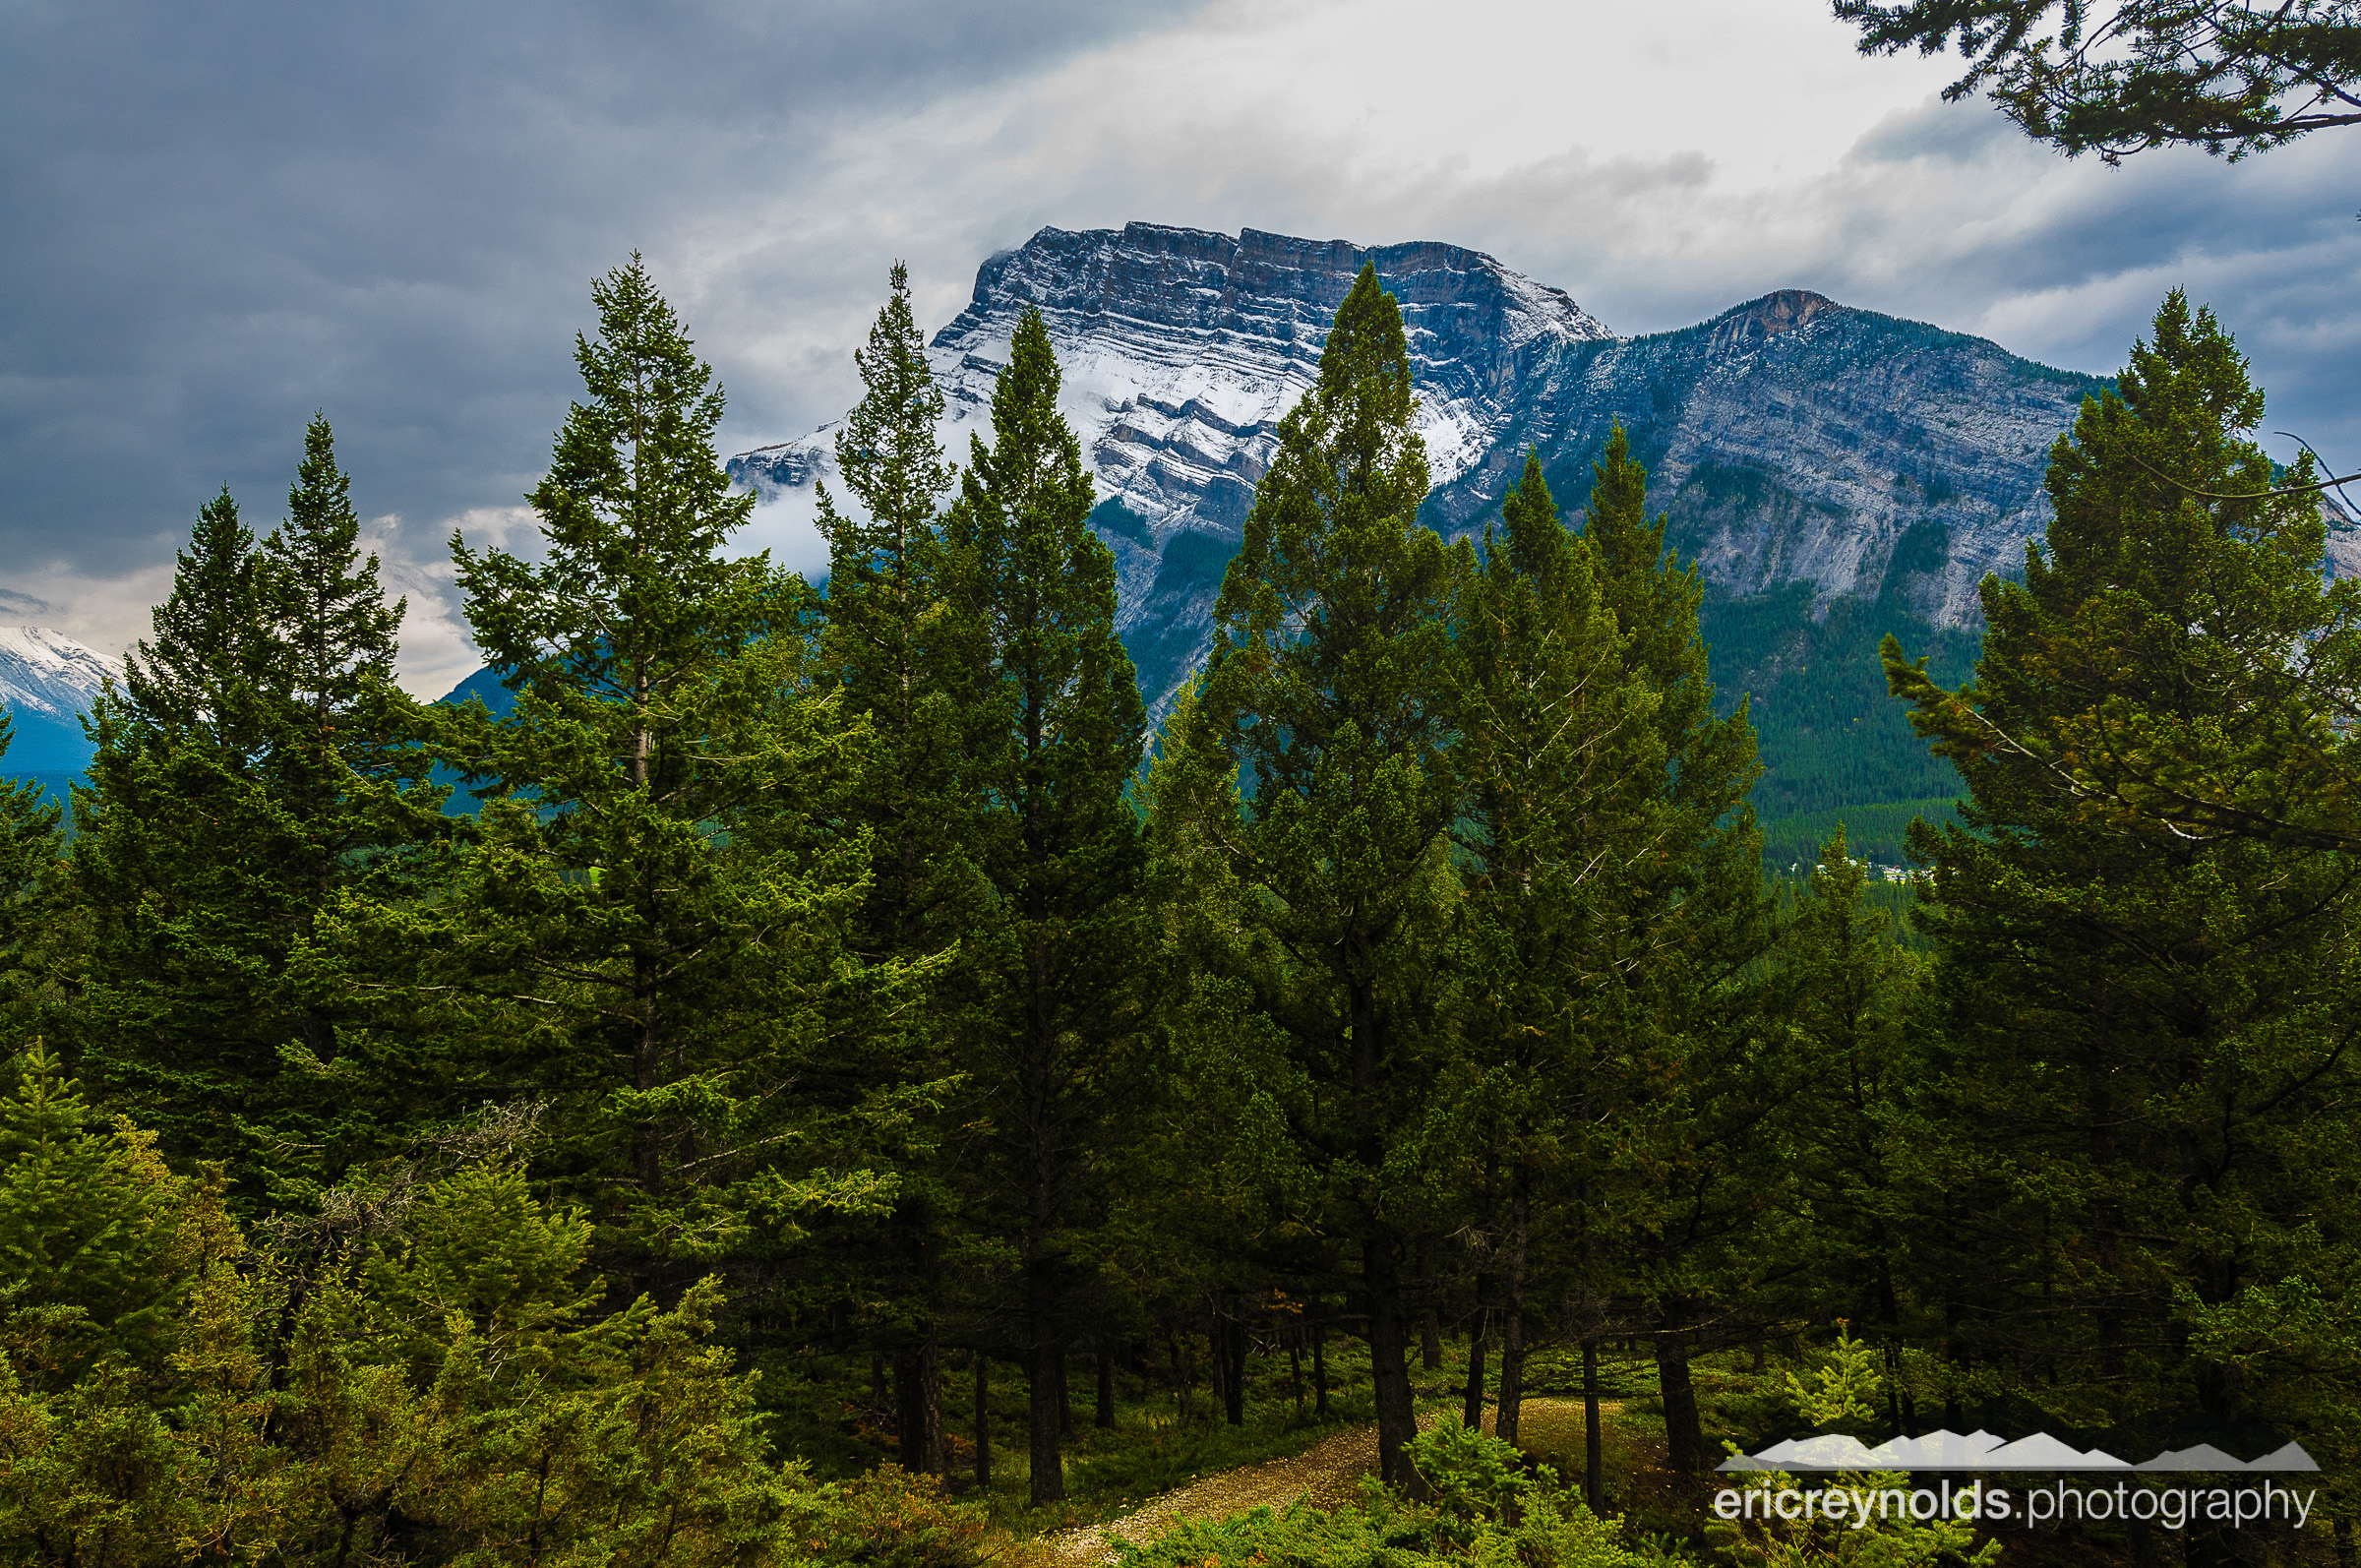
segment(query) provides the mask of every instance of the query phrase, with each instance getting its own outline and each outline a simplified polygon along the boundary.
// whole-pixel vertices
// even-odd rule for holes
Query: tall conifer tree
[[[307,948],[324,915],[340,897],[407,891],[412,855],[440,829],[439,791],[428,785],[418,710],[392,678],[401,605],[385,603],[374,557],[366,558],[328,422],[314,418],[284,523],[258,546],[226,492],[205,508],[154,632],[127,660],[123,690],[100,699],[90,789],[78,792],[74,885],[93,918],[81,1011],[97,1079],[159,1125],[174,1152],[234,1160],[241,1190],[317,1180],[377,1150],[407,1090],[375,1097],[288,1066],[331,1067],[345,1050],[339,1027],[365,1021],[368,1005]]]
[[[59,955],[59,943],[66,934],[55,925],[66,882],[61,826],[63,812],[36,782],[0,783],[0,1017],[12,1018],[23,1029],[41,1005],[46,978]],[[13,718],[0,712],[0,758],[4,758],[14,737]]]
[[[710,443],[723,396],[637,257],[593,284],[600,332],[575,347],[586,392],[557,436],[550,472],[531,495],[547,549],[539,561],[453,544],[478,645],[518,695],[514,716],[497,724],[479,706],[457,714],[447,749],[492,798],[452,894],[400,925],[431,995],[460,997],[461,1071],[496,1083],[530,1084],[559,1102],[557,1164],[593,1200],[606,1253],[651,1284],[744,1239],[787,1206],[779,1180],[818,1179],[804,1165],[778,1170],[789,1143],[807,1161],[817,1147],[784,1131],[806,1108],[786,1090],[816,1050],[846,1050],[844,924],[860,894],[869,847],[832,825],[859,766],[857,741],[806,675],[806,592],[762,555],[732,559],[723,548],[754,503],[733,493]]]
[[[1056,407],[1060,377],[1041,315],[1026,312],[994,392],[992,446],[979,438],[947,528],[959,613],[975,633],[973,789],[981,804],[975,857],[992,892],[969,935],[962,972],[977,1081],[989,1105],[995,1188],[987,1213],[1002,1215],[1017,1242],[1029,1371],[1032,1499],[1036,1505],[1064,1499],[1060,1447],[1064,1364],[1073,1296],[1092,1271],[1085,1237],[1106,1181],[1109,1155],[1139,1075],[1125,1069],[1124,1049],[1138,1033],[1140,831],[1124,791],[1139,757],[1144,715],[1131,664],[1114,631],[1117,602],[1114,558],[1087,525],[1094,493],[1075,439]]]
[[[878,1021],[871,1058],[883,1078],[912,1083],[936,1081],[950,1071],[951,1047],[933,996],[941,954],[953,945],[976,891],[967,846],[975,800],[959,764],[971,727],[962,707],[975,694],[959,677],[969,661],[948,603],[938,505],[953,476],[937,433],[943,407],[910,305],[906,268],[894,264],[887,299],[856,360],[865,392],[836,440],[837,465],[857,510],[847,514],[821,484],[818,525],[830,544],[830,570],[819,652],[821,679],[834,684],[849,714],[865,717],[876,739],[867,775],[849,816],[871,834],[870,884],[853,936],[860,950],[879,963],[935,964],[913,997],[927,999]],[[948,1453],[942,1427],[938,1311],[950,1194],[922,1160],[904,1181],[888,1235],[900,1275],[886,1295],[896,1301],[884,1334],[894,1369],[896,1419],[902,1463],[908,1470],[940,1475]]]
[[[1707,649],[1697,629],[1703,582],[1667,549],[1667,518],[1646,514],[1646,475],[1618,425],[1595,468],[1584,540],[1596,560],[1601,593],[1625,639],[1625,668],[1653,690],[1657,762],[1647,775],[1651,844],[1625,864],[1604,908],[1594,961],[1619,982],[1593,995],[1589,1027],[1657,1085],[1633,1130],[1649,1178],[1624,1204],[1624,1257],[1636,1274],[1627,1286],[1649,1297],[1672,1466],[1692,1472],[1709,1464],[1688,1366],[1699,1320],[1715,1313],[1745,1249],[1737,1245],[1767,1174],[1766,1120],[1786,1091],[1786,1064],[1755,1012],[1762,995],[1740,978],[1769,942],[1768,903],[1761,890],[1759,836],[1746,798],[1759,773],[1745,702],[1718,719]]]
[[[1519,1428],[1526,1302],[1536,1209],[1556,1216],[1563,1244],[1580,1256],[1604,1246],[1596,1219],[1610,1207],[1591,1156],[1611,1143],[1630,1086],[1617,1033],[1598,1027],[1600,993],[1618,983],[1607,953],[1617,900],[1659,841],[1665,752],[1656,721],[1662,698],[1654,683],[1627,661],[1630,643],[1602,595],[1595,549],[1567,531],[1533,453],[1468,591],[1469,669],[1459,723],[1458,766],[1470,791],[1463,855],[1469,887],[1460,922],[1461,1015],[1470,1055],[1468,1093],[1481,1133],[1480,1297],[1502,1327],[1496,1434],[1514,1442]],[[1472,1352],[1469,1410],[1479,1410],[1483,1349]],[[1574,1260],[1579,1295],[1596,1287]]]
[[[1334,320],[1314,386],[1287,416],[1216,607],[1216,639],[1198,712],[1212,739],[1251,781],[1243,820],[1210,828],[1247,892],[1235,961],[1251,981],[1257,1009],[1286,1036],[1293,1085],[1271,1085],[1273,1099],[1298,1108],[1289,1124],[1324,1223],[1357,1244],[1356,1290],[1366,1299],[1383,1476],[1392,1482],[1419,1484],[1401,1450],[1415,1433],[1406,1348],[1406,1272],[1431,1208],[1410,1145],[1426,1116],[1439,1029],[1433,986],[1453,896],[1447,835],[1461,798],[1449,752],[1460,654],[1454,622],[1472,552],[1451,549],[1417,519],[1428,483],[1400,311],[1369,267],[1360,274]]]
[[[1987,1134],[1952,1145],[1947,1184],[1965,1199],[1948,1232],[1930,1223],[1937,1281],[1956,1319],[1975,1325],[1962,1352],[2003,1365],[2033,1355],[2054,1373],[2027,1397],[2082,1410],[2085,1424],[2270,1419],[2326,1437],[2302,1353],[2262,1350],[2291,1325],[2286,1291],[2353,1303],[2361,1287],[2341,1193],[2354,1177],[2357,890],[2348,855],[2317,841],[2147,832],[2089,807],[2076,775],[2110,765],[2109,716],[2127,708],[2180,733],[2267,737],[2326,725],[2322,712],[2250,708],[2243,671],[2301,656],[2341,597],[2320,579],[2325,528],[2314,496],[2267,496],[2270,462],[2249,438],[2264,405],[2227,332],[2175,291],[2110,394],[2089,400],[2054,452],[2048,481],[2057,518],[2018,583],[1987,577],[1981,593],[1990,627],[1972,685],[1945,692],[1888,640],[1888,677],[1972,792],[1956,827],[1912,830],[1912,851],[1935,867],[1930,931],[1950,1040],[1942,1076],[1958,1115]],[[2191,1540],[2191,1561],[2223,1560],[2233,1542],[2211,1535]]]

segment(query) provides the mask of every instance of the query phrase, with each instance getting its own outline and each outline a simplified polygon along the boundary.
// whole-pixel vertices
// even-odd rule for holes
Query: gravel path
[[[1151,1499],[1135,1511],[1108,1524],[1061,1532],[1046,1541],[1060,1562],[1082,1568],[1114,1562],[1113,1537],[1141,1540],[1153,1538],[1179,1519],[1218,1519],[1266,1505],[1280,1511],[1302,1498],[1319,1509],[1333,1509],[1356,1498],[1360,1478],[1377,1471],[1376,1429],[1373,1424],[1343,1429],[1297,1456],[1220,1472]],[[1420,1417],[1422,1427],[1457,1417],[1434,1411]],[[1525,1402],[1528,1412],[1568,1402],[1534,1398]]]
[[[1377,1469],[1376,1430],[1374,1424],[1342,1429],[1300,1455],[1220,1472],[1149,1500],[1135,1511],[1108,1524],[1063,1532],[1047,1541],[1060,1561],[1079,1566],[1114,1562],[1113,1536],[1141,1540],[1154,1537],[1176,1519],[1220,1518],[1267,1505],[1278,1511],[1302,1498],[1319,1508],[1331,1509],[1354,1498],[1360,1478]]]

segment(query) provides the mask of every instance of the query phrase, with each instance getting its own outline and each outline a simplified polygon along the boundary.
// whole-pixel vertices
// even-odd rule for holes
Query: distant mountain
[[[1979,632],[1975,585],[1988,571],[2016,572],[2050,516],[2041,484],[2050,446],[2102,379],[2035,364],[1983,339],[1843,305],[1803,289],[1776,291],[1681,331],[1622,338],[1564,294],[1474,250],[1428,242],[1369,248],[1245,230],[1230,235],[1138,222],[1120,230],[1044,231],[981,266],[970,306],[933,338],[930,361],[946,393],[945,444],[963,461],[970,433],[989,433],[989,392],[1023,310],[1040,309],[1065,373],[1062,404],[1106,498],[1093,518],[1120,565],[1122,632],[1158,712],[1209,649],[1211,607],[1285,411],[1312,381],[1329,322],[1366,262],[1403,306],[1433,481],[1425,517],[1446,536],[1482,530],[1533,448],[1562,508],[1586,504],[1592,463],[1617,421],[1652,473],[1652,505],[1670,513],[1672,544],[1711,584],[1706,628],[1725,694],[1750,693],[1772,774],[1758,800],[1769,814],[1949,795],[1957,780],[1913,740],[1875,678],[1874,642],[1892,629],[1955,673],[1971,660]],[[814,482],[832,472],[834,425],[798,440],[738,454],[729,471],[766,501],[809,510]]]
[[[97,652],[60,633],[37,628],[0,628],[0,703],[14,720],[14,741],[0,764],[0,775],[74,774],[86,766],[93,751],[80,727],[112,668]]]
[[[1556,289],[1529,280],[1483,254],[1434,242],[1371,248],[1244,231],[1239,237],[1136,223],[1080,234],[1051,229],[982,265],[970,306],[935,336],[929,357],[946,395],[945,444],[963,459],[969,433],[988,433],[990,391],[1023,310],[1041,309],[1065,374],[1062,402],[1108,501],[1100,528],[1122,560],[1125,620],[1155,645],[1165,629],[1202,622],[1196,602],[1217,579],[1275,446],[1275,422],[1311,382],[1331,317],[1364,262],[1402,302],[1433,481],[1428,517],[1446,536],[1480,528],[1536,447],[1563,506],[1582,506],[1590,463],[1618,420],[1653,472],[1652,492],[1715,585],[1740,598],[1806,583],[1815,601],[1876,597],[1895,576],[1903,603],[1937,627],[1968,628],[1975,620],[1973,585],[1987,571],[2012,569],[2048,519],[2041,484],[2049,445],[2103,379],[2042,367],[1981,339],[1848,307],[1808,291],[1777,291],[1682,331],[1622,339]],[[833,470],[834,427],[731,458],[730,473],[767,500],[807,505],[813,482]],[[1159,697],[1195,662],[1193,648],[1142,675]]]

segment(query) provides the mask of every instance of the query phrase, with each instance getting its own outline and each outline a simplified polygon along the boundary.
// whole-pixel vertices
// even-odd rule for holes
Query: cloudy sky
[[[411,599],[404,680],[437,695],[475,667],[448,592],[447,536],[529,542],[521,509],[573,391],[572,333],[592,325],[588,279],[639,249],[729,388],[728,451],[806,432],[856,394],[849,354],[902,257],[930,331],[965,303],[977,262],[1048,225],[1085,229],[1140,220],[1382,242],[1436,238],[1487,250],[1628,333],[1683,326],[1769,289],[1789,286],[1984,335],[2047,363],[2107,373],[2173,284],[2219,310],[2273,395],[2270,427],[2300,432],[2342,468],[2361,467],[2361,410],[2349,392],[2361,329],[2361,132],[2333,133],[2233,167],[2196,153],[2147,153],[2116,170],[2035,149],[1983,105],[1939,102],[1953,61],[1861,59],[1821,0],[518,0],[325,7],[314,0],[12,0],[0,10],[0,621],[56,627],[112,655],[143,632],[200,503],[226,483],[260,528],[277,520],[311,411],[326,410],[390,575]],[[808,540],[764,539],[806,566]]]

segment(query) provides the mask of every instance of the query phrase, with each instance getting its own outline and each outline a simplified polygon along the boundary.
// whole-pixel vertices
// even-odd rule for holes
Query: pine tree
[[[309,883],[304,934],[337,887],[387,883],[399,868],[389,864],[430,835],[440,814],[440,793],[423,788],[429,767],[417,706],[395,684],[397,634],[407,601],[385,602],[376,555],[361,555],[347,477],[336,464],[332,428],[317,415],[306,430],[304,457],[289,495],[287,520],[263,542],[258,556],[260,587],[279,650],[267,667],[272,735],[268,769],[274,801],[301,838],[301,864],[286,868],[296,881]],[[316,1019],[306,1044],[317,1052],[328,1049]]]
[[[1984,1135],[1945,1149],[1944,1182],[1961,1199],[1933,1286],[1975,1332],[1959,1336],[1958,1354],[1999,1365],[2035,1355],[2051,1375],[2022,1392],[2089,1423],[2277,1418],[2300,1430],[2313,1404],[2293,1363],[2209,1354],[2189,1340],[2190,1321],[2264,1316],[2290,1281],[2352,1300],[2351,1235],[2332,1196],[2353,1178],[2351,1022],[2357,912],[2346,857],[2307,842],[2130,831],[2059,780],[2109,762],[2109,726],[2128,707],[2183,733],[2281,735],[2325,722],[2319,711],[2254,709],[2243,674],[2302,647],[2333,601],[2317,577],[2322,526],[2310,496],[2221,500],[2267,489],[2268,459],[2247,438],[2263,408],[2228,332],[2174,292],[2111,394],[2088,401],[2049,469],[2056,519],[2020,584],[1987,577],[1982,592],[1989,629],[1972,685],[1945,692],[1888,643],[1889,679],[1971,791],[1954,828],[1913,827],[1912,852],[1935,867],[1929,930],[1948,1036],[1936,1083]],[[2193,1561],[2227,1546],[2193,1539]]]
[[[1893,915],[1865,899],[1866,868],[1850,857],[1843,828],[1826,845],[1780,936],[1779,1009],[1793,1026],[1809,1083],[1782,1118],[1790,1221],[1768,1249],[1779,1254],[1788,1286],[1772,1309],[1793,1320],[1871,1325],[1866,1334],[1894,1366],[1904,1346],[1941,1337],[1941,1325],[1922,1291],[1925,1253],[1950,1224],[1942,1191],[1929,1185],[1919,1153],[1940,1145],[1945,1132],[1925,1116],[1924,1097],[1935,1076],[1924,963],[1896,942]],[[1901,1380],[1888,1380],[1897,1421],[1915,1416]]]
[[[151,1354],[166,1335],[188,1278],[174,1236],[172,1196],[151,1180],[153,1160],[142,1138],[91,1130],[96,1115],[39,1041],[16,1059],[16,1086],[0,1103],[0,1322],[20,1344],[27,1335],[48,1346],[47,1354],[30,1358],[54,1380],[70,1380],[98,1356]]]
[[[62,862],[61,808],[36,783],[0,784],[0,1015],[30,1016],[42,1005],[41,995],[65,934],[57,929],[66,870]],[[14,738],[13,719],[0,712],[0,757],[4,757]]]
[[[1332,325],[1314,386],[1287,416],[1215,609],[1216,642],[1202,690],[1200,720],[1251,784],[1243,821],[1210,825],[1247,892],[1235,961],[1250,978],[1257,1010],[1286,1035],[1294,1083],[1271,1086],[1273,1098],[1297,1108],[1290,1130],[1312,1180],[1303,1198],[1359,1249],[1357,1287],[1367,1302],[1382,1472],[1389,1481],[1418,1485],[1401,1450],[1415,1434],[1406,1352],[1405,1272],[1430,1209],[1425,1181],[1400,1164],[1425,1115],[1434,1062],[1437,960],[1453,898],[1447,836],[1461,798],[1449,754],[1459,645],[1454,621],[1472,552],[1451,549],[1417,519],[1428,483],[1423,446],[1412,428],[1411,368],[1398,307],[1369,267],[1359,276]]]
[[[866,391],[836,440],[837,466],[865,515],[844,516],[823,484],[818,487],[819,528],[830,543],[830,565],[820,660],[852,712],[868,716],[882,749],[866,814],[878,844],[869,912],[870,940],[881,952],[915,955],[930,949],[929,910],[944,896],[934,885],[931,851],[941,846],[948,751],[956,745],[942,678],[943,651],[930,644],[944,594],[938,504],[953,478],[936,432],[943,410],[909,305],[906,268],[892,268],[890,294],[856,360]]]
[[[1624,1060],[1658,1085],[1631,1140],[1647,1179],[1625,1193],[1623,1257],[1634,1273],[1626,1287],[1649,1299],[1673,1469],[1695,1472],[1708,1464],[1687,1361],[1699,1343],[1695,1330],[1745,1265],[1744,1229],[1766,1176],[1767,1121],[1787,1090],[1786,1067],[1758,1011],[1762,995],[1742,978],[1769,941],[1768,906],[1761,890],[1759,835],[1745,798],[1759,774],[1745,703],[1720,719],[1697,614],[1704,589],[1694,566],[1682,568],[1666,547],[1667,519],[1646,516],[1646,475],[1617,425],[1598,464],[1583,537],[1596,562],[1601,594],[1625,640],[1624,666],[1655,693],[1656,764],[1649,773],[1649,852],[1626,861],[1604,907],[1594,962],[1620,982],[1597,995],[1587,1028],[1604,1038],[1592,1049]]]
[[[261,743],[255,732],[255,687],[272,650],[254,537],[241,521],[235,501],[225,489],[202,508],[188,548],[178,553],[174,589],[154,614],[154,639],[142,639],[126,661],[124,688],[127,714],[171,737],[201,733],[229,759],[251,761]]]
[[[1534,453],[1504,503],[1501,528],[1486,536],[1483,571],[1471,583],[1466,619],[1469,661],[1456,763],[1470,791],[1461,853],[1469,888],[1458,931],[1461,1017],[1472,1075],[1465,1085],[1483,1158],[1470,1176],[1481,1201],[1473,1232],[1486,1238],[1478,1260],[1480,1308],[1502,1325],[1496,1434],[1511,1443],[1518,1437],[1528,1283],[1536,1210],[1555,1217],[1582,1292],[1597,1288],[1580,1258],[1606,1247],[1597,1217],[1606,1208],[1592,1144],[1609,1144],[1630,1087],[1613,1032],[1595,1029],[1600,992],[1615,984],[1603,931],[1631,875],[1660,840],[1655,788],[1665,769],[1655,684],[1627,664],[1628,641],[1601,593],[1595,550],[1566,530]],[[1471,1354],[1468,1409],[1479,1413],[1486,1341],[1482,1326]]]
[[[791,1152],[825,1165],[830,1142],[792,1135],[807,1106],[789,1090],[817,1052],[839,1053],[864,1025],[853,1000],[865,975],[845,954],[844,926],[859,901],[870,846],[837,826],[862,761],[859,740],[808,675],[808,593],[763,555],[732,559],[723,550],[754,503],[732,491],[711,445],[723,395],[637,258],[592,285],[601,329],[575,348],[587,393],[557,434],[551,471],[531,495],[547,550],[538,562],[453,542],[467,612],[486,658],[518,694],[514,715],[497,723],[479,706],[454,714],[445,750],[488,797],[478,835],[437,903],[345,933],[346,944],[397,952],[461,1079],[532,1087],[558,1104],[557,1175],[591,1200],[604,1253],[650,1285],[779,1226],[811,1192],[812,1165],[779,1166]]]
[[[338,898],[403,893],[414,854],[441,829],[440,792],[428,785],[418,706],[393,683],[399,605],[385,604],[373,558],[358,554],[357,526],[326,419],[314,419],[284,523],[258,547],[226,492],[205,508],[151,640],[127,658],[123,689],[99,699],[90,788],[77,791],[73,888],[90,913],[91,945],[78,1009],[93,1071],[111,1097],[158,1126],[173,1153],[230,1159],[241,1191],[319,1180],[397,1135],[408,1085],[365,1094],[350,1070],[325,1081],[368,1017],[368,1004],[305,947]]]
[[[1140,830],[1124,792],[1140,753],[1143,713],[1132,666],[1114,631],[1117,600],[1114,558],[1087,525],[1094,493],[1075,439],[1057,409],[1059,375],[1042,317],[1026,312],[994,391],[992,446],[979,440],[947,526],[956,601],[978,637],[983,678],[973,711],[972,789],[985,806],[977,823],[977,859],[993,894],[969,930],[961,972],[977,1083],[989,1110],[995,1193],[988,1205],[1017,1240],[1030,1389],[1032,1501],[1037,1505],[1064,1499],[1059,1440],[1065,1354],[1075,1294],[1091,1272],[1086,1240],[1124,1106],[1135,1099],[1123,1049],[1138,1032]]]
[[[943,411],[909,303],[906,268],[892,268],[889,294],[856,362],[866,390],[836,440],[838,469],[861,512],[848,517],[821,485],[818,525],[830,543],[830,570],[817,661],[849,714],[867,719],[874,738],[869,769],[848,817],[871,834],[870,885],[852,935],[858,950],[875,962],[935,966],[920,993],[930,1003],[893,1010],[871,1037],[875,1082],[901,1085],[938,1081],[951,1071],[952,1048],[931,994],[975,898],[975,874],[967,849],[976,803],[959,766],[973,725],[962,709],[976,698],[972,650],[947,601],[938,501],[953,479],[936,432]],[[887,1241],[901,1277],[891,1292],[876,1292],[875,1260],[863,1260],[866,1294],[896,1298],[884,1336],[893,1363],[902,1463],[912,1473],[940,1474],[945,1466],[937,1313],[951,1194],[919,1160],[909,1163]]]

